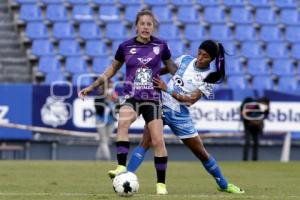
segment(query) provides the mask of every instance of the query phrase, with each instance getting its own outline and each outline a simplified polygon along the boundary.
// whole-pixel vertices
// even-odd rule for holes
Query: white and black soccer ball
[[[139,188],[139,185],[137,177],[134,173],[130,172],[125,172],[116,176],[113,180],[113,188],[116,193],[121,196],[131,196],[137,192]]]

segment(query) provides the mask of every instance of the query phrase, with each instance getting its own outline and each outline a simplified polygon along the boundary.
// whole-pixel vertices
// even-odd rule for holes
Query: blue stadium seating
[[[260,38],[264,41],[268,41],[266,42],[273,41],[281,41],[282,39],[283,38],[279,28],[278,29],[277,25],[264,25],[266,26],[262,26],[260,33]]]
[[[196,4],[198,4],[202,6],[218,6],[219,4],[219,0],[196,0]]]
[[[43,18],[41,8],[34,4],[22,4],[20,10],[20,19],[26,21],[39,21],[43,20]]]
[[[194,40],[190,42],[190,44],[189,51],[191,55],[195,55],[196,57],[198,50],[198,49],[200,45],[203,40],[199,39],[198,40]]]
[[[273,60],[272,70],[272,74],[279,76],[295,75],[293,74],[295,74],[294,70],[294,66],[292,60],[286,58],[284,59],[277,59]]]
[[[53,22],[58,21],[66,21],[68,20],[68,16],[66,8],[61,4],[51,4],[53,5],[48,5],[46,11],[46,18],[51,21]]]
[[[228,53],[230,55],[236,55],[237,53],[237,48],[235,42],[236,41],[231,40],[233,41],[218,41],[224,46],[226,53]]]
[[[173,58],[176,58],[184,54],[185,54],[186,48],[185,46],[181,41],[177,40],[170,40],[169,42],[168,40],[168,45],[171,52]]]
[[[234,75],[230,76],[227,76],[227,86],[232,89],[245,89],[249,88],[249,85],[247,80],[246,80],[244,75]]]
[[[276,24],[277,22],[276,14],[274,10],[271,8],[259,8],[257,9],[256,10],[256,14],[255,21],[259,24],[264,24],[262,25],[269,24]]]
[[[300,15],[299,11],[295,8],[291,8],[293,9],[281,9],[280,12],[279,22],[280,22],[286,25],[300,25]]]
[[[106,22],[109,21],[120,21],[120,13],[119,9],[115,6],[111,5],[113,6],[108,5],[104,5],[100,7],[99,12],[99,19]]]
[[[56,54],[56,52],[52,43],[48,40],[34,40],[32,44],[32,54],[38,56],[52,56]]]
[[[153,6],[154,5],[168,5],[169,1],[170,0],[154,0],[156,1],[150,0],[144,0],[144,3],[147,5]]]
[[[119,46],[123,41],[124,40],[113,40],[112,43],[112,55],[114,56]]]
[[[199,14],[197,10],[193,7],[189,6],[183,6],[179,7],[177,15],[177,20],[182,23],[199,23]]]
[[[247,67],[248,65],[248,72],[249,74],[254,76],[259,75],[270,75],[269,67],[268,62],[265,58],[261,58],[253,59],[254,58],[248,60],[248,62]]]
[[[65,70],[68,72],[73,73],[83,73],[87,72],[88,69],[87,64],[85,60],[78,56],[79,57],[75,56],[71,56],[73,57],[67,57],[65,66]]]
[[[50,84],[56,81],[62,82],[66,81],[66,78],[64,74],[60,72],[53,72],[51,73],[47,73],[45,79],[45,84]]]
[[[206,34],[205,28],[199,24],[187,24],[185,27],[184,34],[186,38],[187,39],[191,41],[203,39],[207,37]]]
[[[243,65],[240,60],[239,58],[233,57],[227,57],[226,60],[226,72],[229,76],[232,75],[243,75],[244,73]]]
[[[264,52],[262,48],[262,46],[260,42],[254,42],[256,43],[250,42],[243,42],[241,48],[241,55],[245,57],[252,58],[262,58],[264,56]]]
[[[95,20],[93,18],[93,11],[89,5],[76,5],[73,7],[72,14],[72,19],[78,22],[91,21]]]
[[[224,41],[231,40],[233,39],[233,35],[229,27],[225,25],[221,25],[217,24],[219,25],[212,25],[210,28],[210,37],[215,40],[219,40]]]
[[[80,47],[79,43],[75,40],[60,40],[59,45],[59,53],[63,56],[79,56],[81,53]]]
[[[126,28],[123,23],[117,22],[106,23],[106,37],[109,39],[113,40],[117,39],[118,40],[123,39],[127,39],[128,37],[128,33]]]
[[[139,5],[140,7],[141,2],[142,4],[141,0],[119,0],[119,3],[127,6],[135,5]]]
[[[106,57],[96,57],[93,59],[93,63],[92,66],[93,72],[98,73],[99,73],[99,74],[104,72],[104,70],[110,66],[112,62],[111,59],[110,59]]]
[[[180,39],[180,35],[179,28],[175,25],[172,23],[163,23],[165,24],[161,24],[159,27],[158,33],[159,37],[160,37],[166,40],[168,39],[169,40],[176,39]]]
[[[154,14],[158,19],[159,22],[161,23],[172,22],[172,14],[170,9],[168,8],[170,7],[164,6],[154,6],[153,5],[152,10]]]
[[[64,0],[40,0],[42,3],[47,4],[55,4],[64,3]]]
[[[90,40],[86,42],[86,54],[89,56],[95,57],[100,56],[107,56],[108,54],[107,46],[106,45],[103,41],[99,40]]]
[[[67,2],[74,5],[77,4],[86,4],[89,2],[85,0],[66,0],[66,2]]]
[[[252,24],[254,20],[253,21],[253,16],[250,10],[244,7],[235,7],[231,9],[230,16],[230,21],[236,24]]]
[[[243,0],[223,0],[224,5],[228,7],[241,7],[245,5],[245,1]]]
[[[127,6],[126,6],[125,10],[124,19],[132,23],[135,23],[136,13],[140,11],[141,10],[141,6],[139,5],[129,5]]]
[[[67,22],[56,22],[53,27],[53,36],[57,39],[74,39],[76,37],[73,25]]]
[[[298,26],[289,26],[286,28],[285,35],[285,39],[288,41],[293,43],[294,42],[300,42],[300,27]]]
[[[192,6],[193,4],[193,0],[170,0],[170,3],[176,6]]]
[[[278,85],[278,90],[284,92],[294,92],[298,90],[298,94],[299,92],[299,86],[297,80],[295,76],[282,76],[279,78]]]
[[[225,11],[220,7],[206,7],[204,11],[204,18],[206,22],[211,23],[222,23],[222,24],[226,22]]]
[[[42,56],[44,57],[40,57],[38,67],[38,71],[45,73],[48,73],[61,71],[61,64],[59,60],[54,56]]]
[[[115,5],[115,1],[111,0],[92,0],[90,1],[96,4],[101,6],[102,5]]]
[[[296,8],[297,6],[297,0],[275,0],[274,5],[279,8]]]
[[[84,73],[75,73],[77,74],[73,74],[72,79],[72,81],[73,85],[82,86],[87,86],[93,83],[95,76],[96,75],[86,73],[82,74]]]
[[[254,41],[258,40],[258,39],[255,28],[251,25],[237,25],[235,29],[235,39],[239,40],[240,41]]]
[[[19,4],[28,4],[35,3],[38,1],[34,0],[17,0],[15,1]]]
[[[271,77],[269,76],[254,76],[252,82],[252,88],[258,90],[262,91],[263,90],[268,89],[266,90],[270,90],[274,89],[274,83]]]
[[[270,7],[272,3],[272,0],[248,0],[250,5],[258,8],[266,7]]]
[[[296,43],[292,45],[291,54],[291,56],[295,59],[300,59],[300,43]]]
[[[49,37],[48,29],[44,23],[40,22],[28,22],[26,28],[26,36],[31,39],[45,39]]]
[[[80,25],[79,30],[79,34],[81,38],[87,40],[94,39],[98,39],[102,38],[101,30],[95,22],[82,22]]]
[[[271,42],[267,44],[266,51],[266,56],[270,58],[287,58],[289,57],[289,53],[287,45],[285,42]]]

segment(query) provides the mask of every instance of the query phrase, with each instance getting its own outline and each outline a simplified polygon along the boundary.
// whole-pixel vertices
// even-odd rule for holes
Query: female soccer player
[[[181,139],[183,143],[187,146],[202,163],[204,167],[215,179],[218,185],[219,190],[231,193],[244,193],[244,190],[232,184],[228,183],[222,174],[220,169],[216,161],[206,150],[189,114],[189,106],[195,103],[204,95],[210,98],[215,83],[220,83],[224,79],[225,73],[225,64],[224,49],[222,45],[211,40],[206,40],[199,46],[197,58],[188,55],[184,55],[175,60],[176,65],[177,63],[178,68],[177,72],[168,83],[167,86],[163,81],[158,78],[153,78],[158,88],[162,89],[163,113],[163,118],[164,124],[168,125],[174,134]],[[149,129],[146,127],[144,132],[143,139],[139,146],[134,149],[132,156],[128,165],[128,171],[135,172],[143,160],[145,154],[151,143],[151,137],[148,133]],[[215,59],[216,71],[212,72],[210,68],[210,63]]]
[[[141,113],[147,125],[149,133],[152,139],[152,145],[154,148],[154,161],[157,174],[157,194],[167,194],[165,182],[165,176],[167,164],[167,149],[166,151],[163,135],[163,122],[161,118],[161,109],[159,104],[160,96],[160,89],[154,88],[153,77],[158,76],[161,72],[161,60],[166,65],[169,72],[176,73],[176,65],[171,59],[171,54],[165,42],[153,36],[152,35],[157,25],[157,21],[151,11],[147,10],[142,10],[137,14],[135,23],[137,35],[134,37],[120,44],[118,48],[111,66],[92,84],[79,92],[79,97],[82,98],[101,85],[107,80],[111,79],[121,67],[124,62],[126,63],[126,83],[124,87],[124,92],[126,101],[122,104],[119,113],[117,136],[117,155],[118,165],[116,169],[108,172],[109,176],[113,178],[120,173],[126,171],[126,164],[129,147],[128,129]]]

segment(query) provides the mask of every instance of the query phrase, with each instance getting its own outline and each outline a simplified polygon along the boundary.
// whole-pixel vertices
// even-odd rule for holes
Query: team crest
[[[142,67],[143,68],[139,68],[136,72],[135,80],[134,83],[135,89],[153,89],[152,76],[152,70],[148,68]]]
[[[154,48],[153,46],[153,51],[157,56],[160,52],[160,47],[159,46],[155,46]]]

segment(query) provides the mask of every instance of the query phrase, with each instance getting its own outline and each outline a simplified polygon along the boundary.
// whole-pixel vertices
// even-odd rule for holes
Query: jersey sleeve
[[[117,50],[115,55],[115,59],[121,62],[122,63],[125,61],[124,48],[122,44],[120,44]]]
[[[162,44],[162,60],[167,60],[171,58],[171,54],[170,50],[168,46],[164,41]]]
[[[202,82],[199,87],[198,89],[208,98],[211,98],[213,95],[213,90],[215,86],[215,84],[208,83],[206,82]]]
[[[182,61],[182,59],[183,59],[185,55],[183,55],[181,56],[176,58],[174,62],[175,62],[175,64],[179,67]]]

